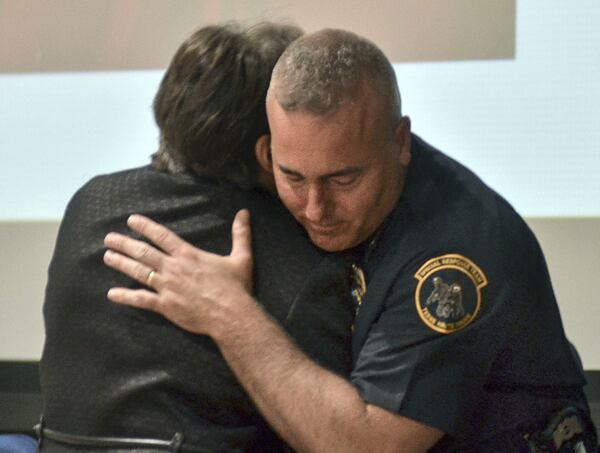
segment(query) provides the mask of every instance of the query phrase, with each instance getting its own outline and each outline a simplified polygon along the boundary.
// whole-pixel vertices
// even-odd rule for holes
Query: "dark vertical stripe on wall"
[[[0,433],[22,433],[33,434],[33,426],[39,421],[42,409],[42,404],[39,381],[38,361],[0,361]]]
[[[600,370],[590,370],[585,372],[588,384],[585,388],[586,394],[589,400],[600,404]]]
[[[34,361],[0,361],[0,393],[40,393],[39,374],[38,368],[40,362]]]

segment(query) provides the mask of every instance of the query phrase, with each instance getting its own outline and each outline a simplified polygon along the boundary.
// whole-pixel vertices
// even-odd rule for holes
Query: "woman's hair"
[[[192,34],[180,47],[173,58],[164,76],[154,102],[155,119],[160,131],[160,148],[153,156],[153,165],[161,170],[172,172],[189,170],[234,182],[243,187],[254,186],[258,167],[255,159],[254,146],[259,137],[269,132],[265,109],[265,99],[273,67],[281,54],[292,41],[303,34],[298,27],[282,24],[264,23],[245,29],[234,23],[204,27]]]

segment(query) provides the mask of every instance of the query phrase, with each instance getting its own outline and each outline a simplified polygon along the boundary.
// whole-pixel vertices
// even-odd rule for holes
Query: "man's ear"
[[[271,152],[270,145],[270,135],[268,134],[260,136],[255,145],[255,153],[257,161],[262,169],[263,170],[271,174],[273,173]]]
[[[397,126],[394,132],[394,139],[400,150],[398,157],[400,165],[407,168],[410,163],[412,155],[411,154],[411,119],[407,116],[403,116]]]

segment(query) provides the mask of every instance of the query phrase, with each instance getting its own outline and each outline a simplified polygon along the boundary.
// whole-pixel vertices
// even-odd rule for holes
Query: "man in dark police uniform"
[[[267,318],[248,291],[250,221],[245,211],[238,214],[232,231],[237,250],[224,258],[195,249],[156,223],[136,216],[130,226],[159,246],[149,249],[123,236],[110,236],[105,243],[119,253],[106,256],[107,264],[135,277],[138,268],[157,272],[152,291],[113,288],[108,296],[113,301],[157,311],[190,331],[211,336],[242,383],[272,426],[298,451],[381,452],[444,452],[593,451],[596,436],[582,388],[585,382],[578,357],[565,336],[543,255],[533,234],[511,206],[470,171],[411,133],[409,118],[401,115],[399,93],[392,65],[375,45],[347,31],[326,30],[303,37],[288,48],[276,65],[266,101],[271,131],[271,144],[258,149],[259,162],[274,175],[279,196],[316,245],[327,251],[351,250],[356,258],[353,270],[355,309],[352,370],[350,382],[325,370],[301,353],[276,324]],[[176,269],[186,266],[196,269],[191,277],[177,275]],[[228,328],[232,318],[249,328]],[[263,344],[270,344],[271,355],[261,354]]]

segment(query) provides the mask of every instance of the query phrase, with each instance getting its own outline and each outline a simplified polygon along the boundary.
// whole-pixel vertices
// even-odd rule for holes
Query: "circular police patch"
[[[473,321],[479,312],[481,304],[481,289],[486,286],[488,282],[486,276],[478,266],[466,257],[458,254],[447,254],[429,260],[419,268],[415,276],[418,281],[415,295],[416,309],[423,322],[432,329],[438,332],[446,334],[454,332],[465,327]]]

